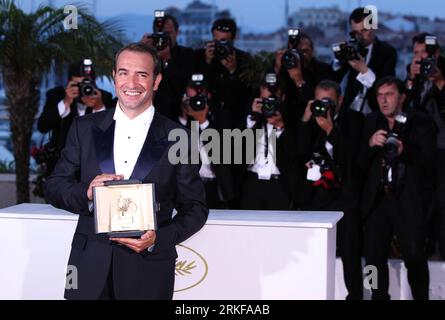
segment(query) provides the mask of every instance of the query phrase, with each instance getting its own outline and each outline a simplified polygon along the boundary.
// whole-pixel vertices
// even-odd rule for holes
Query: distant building
[[[289,20],[289,25],[292,27],[302,27],[300,28],[311,27],[325,28],[330,27],[337,27],[339,23],[346,23],[347,16],[346,13],[341,11],[338,6],[330,6],[332,7],[314,8],[315,7],[302,8],[290,15]]]
[[[272,33],[266,34],[256,34],[250,33],[241,35],[236,43],[236,47],[242,50],[252,53],[256,53],[262,51],[275,51],[285,46],[287,41],[286,34],[286,30],[282,29]]]
[[[231,16],[230,11],[227,10],[219,11],[216,6],[204,3],[198,0],[195,0],[190,3],[182,10],[173,7],[166,9],[166,12],[176,17],[180,26],[180,32],[178,38],[178,42],[189,47],[197,48],[202,46],[211,39],[211,33],[210,31],[213,21],[219,18],[230,18]]]

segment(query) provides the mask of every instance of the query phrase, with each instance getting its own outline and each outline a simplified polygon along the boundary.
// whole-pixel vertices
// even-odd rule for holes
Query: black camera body
[[[300,42],[301,37],[300,36],[300,29],[288,29],[288,49],[284,52],[281,63],[285,68],[287,70],[295,68],[299,65],[302,58],[301,54],[298,50],[298,46]]]
[[[359,56],[366,57],[368,50],[362,43],[354,38],[351,38],[350,41],[337,43],[332,45],[333,52],[336,59],[343,63],[353,60],[358,60]]]
[[[163,31],[166,20],[165,17],[165,12],[161,10],[155,10],[154,15],[154,33],[150,36],[153,40],[153,44],[155,48],[159,51],[163,50],[169,46],[170,44],[170,38],[169,34]]]
[[[219,41],[215,41],[214,48],[215,46],[215,50],[214,52],[215,56],[218,60],[222,60],[227,58],[227,57],[233,53],[234,49],[234,47],[231,41],[226,40],[223,40]]]
[[[335,107],[335,102],[332,100],[328,98],[324,98],[322,99],[313,101],[310,108],[311,108],[312,115],[314,118],[317,117],[323,117],[327,118],[328,112],[334,111]]]
[[[280,104],[279,98],[273,95],[272,95],[267,98],[263,98],[262,101],[262,113],[265,118],[269,118],[276,115],[276,113]]]
[[[208,101],[205,88],[204,76],[201,74],[193,74],[192,77],[191,83],[191,87],[194,88],[197,93],[195,96],[189,98],[189,104],[193,111],[200,111],[204,110],[206,106]]]
[[[392,164],[398,157],[398,145],[399,145],[398,141],[402,140],[403,135],[405,127],[407,121],[407,117],[405,113],[401,113],[396,116],[394,126],[392,130],[388,134],[387,139],[383,147],[383,157],[387,165],[388,164]]]
[[[79,93],[80,97],[90,96],[95,95],[95,91],[97,88],[93,80],[89,79],[90,78],[86,78],[81,82],[77,84],[77,85],[79,89]]]

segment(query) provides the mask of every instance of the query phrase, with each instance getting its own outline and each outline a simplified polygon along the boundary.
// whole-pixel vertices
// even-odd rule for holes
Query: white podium
[[[334,299],[335,289],[335,252],[336,224],[342,216],[342,212],[242,211],[212,210],[206,224],[201,231],[177,247],[179,256],[176,265],[175,299]],[[0,210],[0,299],[62,299],[65,282],[65,270],[70,250],[70,245],[77,221],[77,215],[42,204],[22,204]]]

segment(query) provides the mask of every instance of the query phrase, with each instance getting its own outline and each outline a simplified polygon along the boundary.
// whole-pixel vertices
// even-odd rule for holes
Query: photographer
[[[388,289],[389,285],[388,266],[387,262],[391,240],[394,234],[400,247],[402,257],[408,270],[408,279],[414,299],[428,299],[429,287],[429,274],[427,260],[424,248],[425,243],[426,211],[423,207],[425,194],[429,190],[428,172],[433,168],[436,143],[436,131],[433,122],[426,116],[412,109],[401,110],[406,97],[403,82],[393,77],[383,77],[376,85],[376,93],[379,106],[379,110],[368,115],[365,122],[359,154],[359,164],[362,172],[366,173],[362,198],[362,211],[364,222],[364,241],[366,264],[376,266],[378,273],[377,287],[372,290],[372,299],[389,299]]]
[[[395,49],[387,43],[379,40],[375,35],[373,29],[366,29],[364,21],[367,16],[363,7],[354,10],[350,15],[349,20],[351,27],[351,40],[347,43],[333,45],[334,53],[336,57],[333,62],[334,78],[341,85],[344,96],[344,104],[347,107],[365,114],[378,109],[374,91],[374,85],[376,81],[382,77],[390,75],[395,75],[395,70],[397,59],[397,53]]]
[[[356,163],[356,151],[359,145],[363,119],[362,114],[347,108],[341,108],[343,99],[338,83],[328,80],[319,82],[315,90],[315,100],[309,101],[298,128],[297,151],[305,160],[307,171],[304,196],[305,201],[301,205],[302,210],[317,211],[343,211],[345,216],[338,222],[337,240],[339,254],[342,258],[344,279],[348,293],[346,300],[358,300],[363,298],[363,292],[361,262],[361,251],[362,235],[358,201],[360,185],[358,170]]]
[[[46,94],[46,101],[42,112],[38,120],[37,125],[38,130],[42,133],[46,133],[51,132],[50,141],[46,147],[54,151],[47,164],[45,175],[49,175],[58,159],[58,155],[65,145],[66,137],[71,124],[75,117],[104,110],[112,107],[112,94],[98,88],[95,83],[95,73],[91,60],[85,59],[84,61],[70,65],[68,72],[69,81],[65,88],[61,86],[49,90]]]
[[[177,38],[180,32],[178,23],[175,17],[164,13],[165,12],[156,10],[155,13],[155,18],[153,22],[153,34],[144,34],[141,41],[150,44],[156,48],[163,63],[163,68],[162,73],[163,79],[159,86],[154,98],[154,104],[159,107],[156,109],[162,114],[175,121],[180,114],[180,107],[182,98],[185,92],[185,88],[188,80],[192,74],[194,58],[192,49],[187,47],[182,46],[177,43]]]
[[[190,129],[191,121],[197,121],[199,124],[199,130],[201,134],[208,129],[217,129],[221,135],[222,130],[216,120],[215,114],[217,111],[211,106],[211,96],[207,88],[207,84],[202,74],[193,74],[186,88],[186,93],[181,104],[182,114],[179,118],[179,122],[186,127]],[[199,172],[201,179],[203,180],[206,193],[206,202],[208,207],[212,209],[227,209],[234,196],[234,185],[232,173],[229,165],[221,163],[217,164],[211,162],[203,144],[199,142],[201,165]],[[220,145],[219,153],[222,157],[223,146]],[[218,152],[212,149],[213,153]]]
[[[278,50],[275,55],[274,71],[279,74],[279,76],[285,87],[286,98],[292,105],[301,101],[299,111],[295,119],[301,118],[308,99],[312,98],[312,91],[320,81],[333,78],[332,71],[329,65],[320,61],[314,57],[314,47],[312,39],[306,34],[297,29],[289,29],[288,46],[286,50]],[[296,54],[290,54],[293,49]],[[295,60],[294,64],[291,60]]]
[[[253,100],[250,113],[247,117],[246,125],[248,129],[256,130],[261,129],[265,130],[261,136],[256,135],[255,156],[254,162],[244,167],[241,174],[242,187],[240,204],[241,209],[254,210],[290,210],[293,205],[294,193],[296,189],[296,157],[295,148],[294,131],[287,126],[287,115],[290,107],[286,104],[282,90],[277,82],[276,74],[267,74],[260,86],[258,97]],[[276,145],[272,144],[273,134],[276,138]]]
[[[407,66],[408,76],[406,83],[408,90],[407,105],[428,115],[432,118],[438,129],[436,156],[436,169],[434,174],[435,186],[435,194],[434,205],[432,209],[432,217],[430,222],[431,228],[429,237],[431,242],[432,252],[435,248],[435,239],[439,237],[439,246],[441,258],[445,261],[445,58],[440,55],[440,47],[436,38],[430,34],[422,33],[413,38],[413,51],[414,55],[411,63]]]
[[[249,54],[236,48],[234,43],[236,38],[237,28],[235,21],[227,18],[222,18],[214,22],[211,29],[213,40],[207,43],[205,48],[195,51],[195,73],[200,73],[204,75],[208,81],[210,91],[215,108],[220,109],[219,117],[224,129],[239,128],[243,126],[246,111],[245,109],[249,102],[251,95],[251,86],[241,79],[241,75],[250,67],[251,58]]]

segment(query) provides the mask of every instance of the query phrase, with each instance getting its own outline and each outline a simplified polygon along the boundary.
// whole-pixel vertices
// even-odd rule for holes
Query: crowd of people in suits
[[[427,259],[438,242],[439,254],[445,259],[445,62],[438,43],[430,45],[431,34],[421,33],[412,39],[413,59],[407,67],[407,78],[402,81],[394,77],[398,54],[391,45],[378,39],[375,30],[366,28],[364,21],[367,15],[363,8],[356,8],[349,17],[352,38],[359,44],[356,56],[345,59],[337,56],[330,66],[314,57],[314,45],[309,35],[299,32],[297,44],[291,40],[296,35],[291,33],[288,48],[277,51],[270,65],[264,65],[257,82],[250,81],[248,76],[253,64],[251,56],[235,47],[237,25],[232,19],[219,19],[211,26],[212,40],[203,48],[195,51],[177,44],[179,25],[173,16],[165,15],[161,31],[156,20],[153,24],[153,31],[168,34],[167,45],[160,45],[152,34],[145,34],[140,41],[156,46],[163,64],[162,79],[154,98],[154,107],[160,113],[190,129],[190,121],[198,121],[201,132],[211,128],[221,133],[226,129],[264,129],[263,140],[256,144],[254,162],[241,164],[202,164],[200,172],[205,188],[208,207],[222,209],[340,211],[345,213],[338,226],[337,238],[338,252],[342,259],[348,299],[363,299],[363,271],[361,259],[364,255],[367,265],[375,265],[379,271],[378,286],[372,290],[374,299],[389,299],[387,262],[391,244],[396,243],[408,269],[408,277],[414,299],[428,299],[429,277]],[[79,85],[85,76],[83,63],[70,67],[68,86],[48,90],[46,103],[38,122],[38,129],[44,133],[52,131],[51,141],[59,151],[63,148],[69,127],[75,117],[117,106],[110,93],[95,88],[96,95],[82,96]],[[276,135],[276,147],[270,148],[268,141],[272,132]],[[204,97],[198,107],[190,102],[197,96]],[[201,75],[199,87],[192,75]]]

